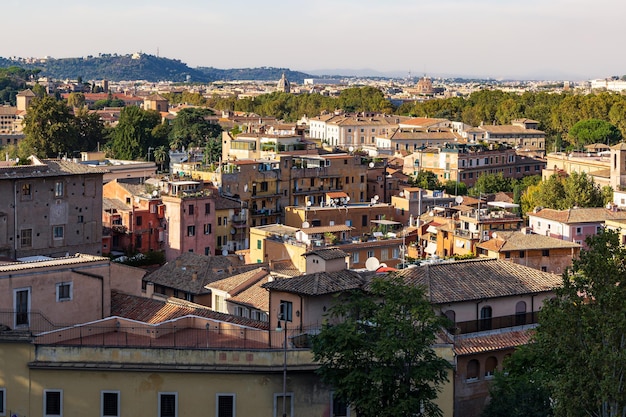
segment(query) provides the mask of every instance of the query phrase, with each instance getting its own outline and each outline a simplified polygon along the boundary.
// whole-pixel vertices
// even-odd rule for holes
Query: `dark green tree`
[[[106,142],[107,138],[104,124],[99,116],[95,113],[88,112],[84,107],[77,110],[74,117],[73,122],[75,126],[75,131],[77,136],[78,150],[90,151],[95,150]]]
[[[438,179],[436,174],[431,171],[425,170],[420,170],[416,176],[410,178],[409,182],[412,186],[419,187],[423,189],[434,190],[441,188],[441,184]]]
[[[21,149],[43,158],[57,157],[61,154],[73,153],[80,150],[76,132],[76,124],[69,108],[63,101],[58,101],[52,96],[46,95],[40,98],[34,98],[24,119],[24,130],[25,136]]]
[[[447,194],[454,195],[467,195],[468,191],[466,184],[462,182],[458,182],[453,180],[449,180],[444,183],[443,188]]]
[[[544,370],[540,365],[541,361],[533,344],[519,347],[510,358],[505,360],[503,372],[497,372],[493,383],[490,389],[490,401],[483,411],[480,417],[550,417],[554,415],[550,399],[550,393],[546,385],[547,376]]]
[[[190,146],[205,146],[210,138],[218,138],[222,130],[219,124],[211,122],[206,118],[210,113],[209,109],[195,108],[185,108],[180,111],[174,119],[170,133],[170,145],[174,148],[179,149],[186,148]]]
[[[550,395],[554,402],[556,415],[572,417],[592,416],[603,417],[623,417],[626,411],[626,285],[626,250],[620,243],[620,235],[617,231],[605,230],[586,239],[589,250],[582,250],[579,258],[574,260],[572,269],[563,274],[563,287],[556,290],[556,297],[545,304],[541,311],[536,337],[536,342],[548,380]]]
[[[580,121],[573,125],[568,134],[568,140],[579,149],[584,149],[584,146],[589,144],[600,143],[612,145],[620,141],[622,137],[621,133],[617,127],[606,121],[595,119],[589,119]]]
[[[330,309],[327,316],[329,321],[313,339],[313,352],[315,360],[320,364],[318,372],[324,382],[330,385],[338,397],[354,408],[358,416],[370,417],[423,416],[441,416],[441,411],[435,403],[440,384],[447,380],[450,364],[432,349],[436,333],[445,325],[443,317],[435,314],[431,305],[425,297],[424,288],[407,284],[398,276],[374,277],[367,292],[356,290],[337,300]]]
[[[161,145],[154,140],[153,133],[153,129],[161,123],[160,114],[154,110],[145,111],[135,106],[127,106],[120,113],[120,118],[118,124],[113,131],[111,136],[110,150],[115,158],[129,160],[134,160],[145,156],[149,147],[155,148]]]

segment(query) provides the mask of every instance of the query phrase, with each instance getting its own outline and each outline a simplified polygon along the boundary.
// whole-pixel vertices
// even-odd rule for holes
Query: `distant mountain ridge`
[[[278,81],[284,73],[288,80],[303,83],[304,78],[314,78],[314,76],[301,72],[280,68],[263,67],[259,68],[221,69],[210,67],[191,68],[180,60],[165,58],[147,54],[118,55],[114,54],[103,54],[99,56],[39,60],[35,62],[27,62],[23,60],[15,60],[0,57],[0,67],[16,66],[27,69],[41,69],[41,76],[56,79],[71,79],[75,80],[79,77],[86,81],[106,79],[112,81],[121,81],[144,80],[151,82],[165,81],[178,82],[200,82],[205,83],[217,81],[241,80]]]

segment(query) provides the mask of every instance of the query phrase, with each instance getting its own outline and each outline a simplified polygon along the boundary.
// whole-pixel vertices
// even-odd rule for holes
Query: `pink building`
[[[597,234],[600,229],[603,228],[606,220],[622,220],[626,219],[626,211],[621,211],[603,208],[575,208],[564,210],[559,210],[539,208],[528,214],[529,226],[534,233],[574,242],[581,245],[586,250],[585,240],[588,236]]]

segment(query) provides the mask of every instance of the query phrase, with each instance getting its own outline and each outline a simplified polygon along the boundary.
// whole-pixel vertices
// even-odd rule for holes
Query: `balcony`
[[[534,324],[538,323],[538,312],[527,313],[496,317],[455,323],[453,327],[449,331],[455,335],[472,333],[509,328],[519,326]]]

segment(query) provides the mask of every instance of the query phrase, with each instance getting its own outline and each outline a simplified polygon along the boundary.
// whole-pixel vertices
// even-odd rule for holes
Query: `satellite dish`
[[[380,264],[379,260],[375,257],[370,257],[366,260],[365,265],[366,269],[369,271],[375,271],[380,265]]]
[[[369,168],[374,168],[375,165],[374,162],[370,162],[369,164]]]
[[[402,191],[399,192],[399,197],[404,197],[404,192]]]
[[[309,207],[313,204],[311,202],[310,200],[306,200],[306,206]]]
[[[493,231],[492,236],[494,239],[497,238],[497,234],[498,233],[494,232]]]
[[[457,204],[461,204],[463,201],[463,197],[461,196],[457,196],[456,198],[455,196],[455,201]]]
[[[156,190],[155,189],[152,193],[152,196],[155,197],[158,195],[158,191]]]
[[[354,150],[354,147],[350,146],[349,148],[349,152],[351,152],[351,154]]]
[[[379,196],[377,195],[375,195],[374,198],[375,201],[378,201],[379,200]]]
[[[223,249],[221,253],[223,256],[227,256],[228,255],[228,251],[227,249]]]
[[[302,224],[302,228],[309,228],[310,226],[309,222],[308,221],[304,221]]]
[[[230,231],[231,235],[234,235],[236,232],[235,228],[231,228]]]
[[[350,201],[350,196],[346,196],[345,200],[346,202],[346,203]]]

